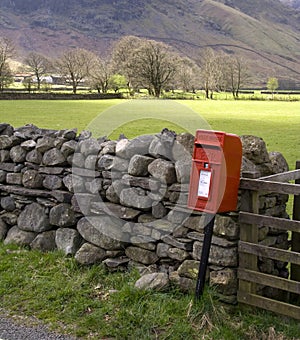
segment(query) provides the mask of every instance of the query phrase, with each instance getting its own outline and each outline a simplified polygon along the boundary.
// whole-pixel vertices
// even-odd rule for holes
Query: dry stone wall
[[[184,291],[194,290],[203,241],[204,217],[201,213],[192,211],[186,208],[194,136],[187,133],[177,135],[166,129],[156,135],[145,135],[129,140],[123,136],[117,141],[109,140],[105,137],[94,139],[87,130],[77,134],[76,129],[66,130],[48,130],[29,125],[18,128],[2,123],[0,127],[0,238],[5,244],[14,243],[43,251],[61,250],[67,255],[73,255],[79,263],[86,265],[102,262],[110,271],[127,269],[133,266],[140,270],[141,278],[135,285],[142,288],[162,288],[174,282]],[[239,229],[237,212],[216,215],[207,275],[210,285],[215,287],[223,301],[236,303]],[[288,170],[286,162],[280,153],[268,153],[263,139],[252,136],[243,136],[243,169],[245,173],[256,171],[261,176]],[[265,195],[260,198],[260,213],[287,218],[285,207],[288,198],[284,195]],[[287,234],[275,232],[272,228],[261,227],[260,232],[260,241],[265,244],[283,248],[288,246]],[[282,276],[288,275],[285,263],[261,259],[259,264],[261,271]],[[248,193],[240,191],[238,209],[249,202]]]
[[[109,93],[105,94],[101,93],[87,93],[83,94],[63,93],[50,92],[44,93],[37,92],[33,91],[29,93],[22,89],[16,90],[9,92],[7,89],[0,93],[0,100],[59,100],[90,100],[113,99],[122,99],[122,93]],[[61,87],[60,91],[65,91]]]

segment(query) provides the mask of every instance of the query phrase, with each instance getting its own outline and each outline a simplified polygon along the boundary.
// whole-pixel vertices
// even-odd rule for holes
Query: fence
[[[239,281],[238,302],[261,308],[297,319],[300,319],[300,210],[300,160],[296,164],[296,170],[283,173],[255,179],[255,174],[250,178],[242,178],[240,188],[249,191],[251,198],[249,206],[245,211],[241,211],[239,217],[240,225],[239,260],[238,277]],[[293,220],[261,215],[259,213],[259,195],[263,193],[272,193],[294,195],[293,214]],[[283,230],[289,233],[290,247],[286,250],[267,246],[260,243],[258,236],[259,228],[263,226],[279,230]],[[285,278],[260,272],[258,269],[258,259],[261,257],[289,263],[290,267],[290,274],[288,278]],[[261,286],[268,286],[283,292],[280,298],[275,299],[261,295],[258,291]],[[296,184],[287,183],[294,180]]]

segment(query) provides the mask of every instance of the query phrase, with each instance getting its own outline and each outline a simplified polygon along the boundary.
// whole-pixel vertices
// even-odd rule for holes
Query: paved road
[[[13,319],[3,315],[0,315],[0,340],[76,340],[76,338],[68,336],[57,334],[51,331],[47,330],[46,327],[41,325],[37,326],[25,326],[19,323],[21,321],[15,322]]]

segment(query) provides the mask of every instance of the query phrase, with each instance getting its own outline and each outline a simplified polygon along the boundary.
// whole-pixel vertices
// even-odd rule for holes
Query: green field
[[[250,134],[262,137],[265,141],[269,151],[278,151],[283,153],[289,164],[291,169],[295,167],[295,161],[300,159],[300,102],[277,101],[223,100],[191,100],[179,101],[163,100],[159,101],[153,100],[140,100],[136,101],[118,100],[78,101],[65,101],[22,100],[18,101],[1,101],[0,121],[9,123],[16,127],[31,123],[44,128],[61,129],[77,127],[79,132],[84,129],[94,130],[95,136],[109,133],[112,138],[117,138],[119,134],[123,133],[129,138],[142,134],[159,132],[162,128],[167,127],[178,132],[187,130],[192,133],[199,128],[210,128],[240,135]]]

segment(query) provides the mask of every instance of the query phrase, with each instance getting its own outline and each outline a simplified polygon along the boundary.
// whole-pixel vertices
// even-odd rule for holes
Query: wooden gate
[[[246,178],[241,178],[240,188],[249,191],[251,203],[248,211],[241,211],[239,217],[240,225],[239,260],[238,277],[239,281],[238,302],[258,307],[284,315],[298,319],[300,319],[300,161],[296,163],[296,170],[260,178],[256,179]],[[263,192],[268,193],[288,194],[294,196],[293,215],[293,220],[273,217],[259,214],[259,194]],[[261,226],[266,226],[289,232],[291,236],[291,248],[288,250],[284,250],[259,244],[258,239],[258,228]],[[286,262],[290,264],[290,274],[288,279],[259,272],[258,267],[258,257],[262,257],[275,260]],[[257,293],[257,286],[266,286],[279,289],[286,292],[284,301],[265,297]],[[295,184],[287,183],[295,180]]]

